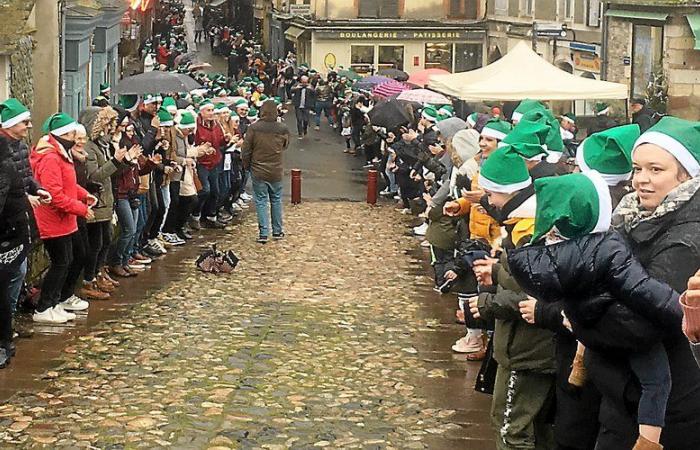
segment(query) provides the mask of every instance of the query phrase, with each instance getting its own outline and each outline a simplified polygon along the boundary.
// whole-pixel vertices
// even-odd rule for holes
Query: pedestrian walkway
[[[476,368],[449,354],[449,344],[461,331],[447,315],[434,315],[452,302],[432,295],[420,260],[409,256],[418,249],[415,240],[397,231],[404,218],[389,208],[376,208],[353,202],[317,202],[286,209],[288,239],[261,247],[253,242],[257,232],[253,216],[219,240],[221,246],[233,247],[243,261],[231,276],[197,273],[191,259],[182,264],[176,279],[117,320],[108,321],[66,346],[64,363],[44,375],[47,384],[40,391],[18,395],[0,407],[0,415],[7,424],[0,433],[0,442],[20,448],[44,443],[52,448],[84,447],[111,448],[133,447],[198,448],[492,448],[487,420],[489,399],[470,390]]]

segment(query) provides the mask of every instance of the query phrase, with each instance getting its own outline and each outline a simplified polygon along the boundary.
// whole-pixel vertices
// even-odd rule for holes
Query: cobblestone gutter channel
[[[233,247],[242,260],[233,276],[205,275],[195,271],[191,259],[185,260],[165,289],[151,295],[118,318],[101,323],[91,332],[68,342],[61,365],[43,375],[48,381],[40,391],[16,395],[0,407],[0,445],[9,448],[272,448],[491,448],[486,430],[487,404],[480,398],[470,405],[439,397],[464,397],[465,382],[464,361],[454,362],[435,336],[443,336],[445,345],[458,335],[459,328],[429,314],[423,301],[416,298],[428,286],[408,252],[417,243],[397,228],[404,219],[388,208],[371,208],[361,203],[317,202],[286,210],[287,239],[261,247],[253,242],[257,231],[253,215],[220,240],[220,247]]]

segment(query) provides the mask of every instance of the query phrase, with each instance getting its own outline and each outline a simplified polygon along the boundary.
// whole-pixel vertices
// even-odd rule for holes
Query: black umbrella
[[[116,94],[142,94],[149,93],[188,92],[194,89],[201,88],[201,85],[188,75],[162,71],[151,71],[122,79],[118,83],[111,91]]]
[[[395,99],[391,99],[385,102],[379,102],[368,114],[370,121],[373,125],[391,130],[411,122],[412,118],[404,105]]]
[[[397,81],[408,81],[409,75],[405,72],[397,69],[391,68],[386,69],[378,70],[377,75],[388,77],[393,79]]]

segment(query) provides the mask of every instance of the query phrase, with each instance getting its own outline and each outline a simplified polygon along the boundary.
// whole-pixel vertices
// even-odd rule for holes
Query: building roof
[[[27,20],[35,4],[35,0],[0,0],[0,14],[2,25],[0,28],[0,54],[5,54],[12,53],[18,40],[26,34],[25,29]]]

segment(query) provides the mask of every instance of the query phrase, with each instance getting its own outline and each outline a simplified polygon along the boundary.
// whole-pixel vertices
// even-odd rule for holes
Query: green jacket
[[[111,176],[121,168],[123,165],[105,153],[109,149],[103,149],[93,141],[89,140],[84,147],[87,154],[86,167],[88,179],[91,182],[102,184],[102,191],[97,195],[98,203],[93,209],[95,217],[88,222],[99,222],[108,221],[112,219],[114,207],[114,200],[111,180]]]
[[[519,309],[519,302],[527,299],[527,295],[522,291],[510,274],[508,270],[506,253],[504,252],[499,263],[493,265],[492,276],[494,285],[490,288],[490,292],[480,292],[478,303],[479,313],[484,320],[491,321],[495,320],[494,345],[494,357],[501,366],[508,370],[529,370],[541,373],[554,373],[556,367],[554,333],[548,330],[538,328],[529,324],[522,319]]]
[[[435,247],[445,250],[453,250],[456,246],[458,236],[457,229],[457,219],[442,214],[444,203],[432,207],[429,215],[430,222],[425,236],[429,243]]]

